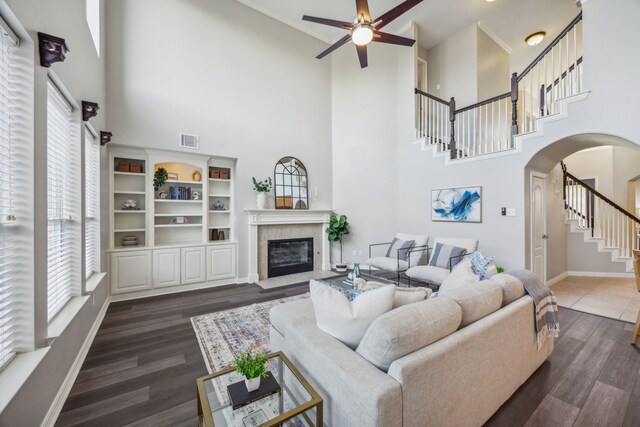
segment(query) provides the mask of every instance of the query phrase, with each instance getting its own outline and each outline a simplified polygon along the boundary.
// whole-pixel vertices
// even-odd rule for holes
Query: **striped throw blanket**
[[[534,303],[535,328],[537,340],[537,347],[540,348],[545,342],[548,336],[559,337],[559,331],[558,310],[555,296],[549,288],[533,272],[526,270],[515,270],[507,273],[517,278],[522,282],[525,289],[532,298]]]

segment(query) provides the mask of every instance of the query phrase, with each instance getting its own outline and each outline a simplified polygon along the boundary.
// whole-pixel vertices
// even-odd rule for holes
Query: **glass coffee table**
[[[231,405],[230,399],[227,391],[227,386],[243,380],[242,376],[233,367],[197,379],[198,401],[198,418],[199,426],[214,427],[221,427],[290,426],[323,426],[323,401],[313,388],[285,355],[281,351],[269,355],[269,369],[281,387],[281,391],[234,410]]]

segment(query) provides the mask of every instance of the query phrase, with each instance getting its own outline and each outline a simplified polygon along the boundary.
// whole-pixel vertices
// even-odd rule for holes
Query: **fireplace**
[[[293,239],[268,240],[268,278],[275,277],[291,274],[312,271],[314,270],[313,249],[313,238],[297,238]]]

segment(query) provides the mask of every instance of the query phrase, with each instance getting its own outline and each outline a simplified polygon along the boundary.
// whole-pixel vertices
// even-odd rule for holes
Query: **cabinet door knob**
[[[549,236],[547,234],[543,234],[542,237],[544,239],[548,239]]]

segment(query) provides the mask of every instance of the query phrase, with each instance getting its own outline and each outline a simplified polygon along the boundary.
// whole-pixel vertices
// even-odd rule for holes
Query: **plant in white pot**
[[[247,353],[241,352],[239,357],[231,362],[236,368],[239,373],[245,377],[245,384],[249,392],[257,390],[259,387],[261,378],[267,377],[267,368],[268,358],[266,354],[262,352],[256,352],[255,355],[252,355],[253,346],[248,349]]]
[[[340,263],[336,263],[336,270],[340,272],[347,272],[347,265],[343,263],[342,256],[342,239],[344,235],[349,234],[349,230],[348,228],[349,224],[345,215],[338,216],[334,214],[330,215],[329,227],[325,230],[328,234],[328,240],[331,242],[339,241],[340,245]]]
[[[267,193],[271,192],[272,186],[272,181],[270,177],[262,181],[257,181],[255,177],[252,178],[254,189],[257,193],[257,205],[258,209],[267,209]]]

